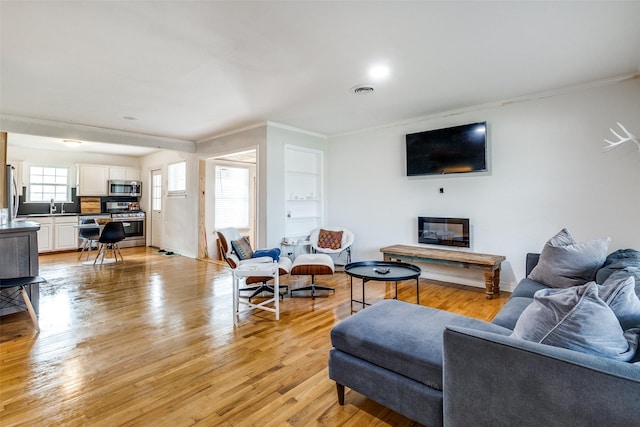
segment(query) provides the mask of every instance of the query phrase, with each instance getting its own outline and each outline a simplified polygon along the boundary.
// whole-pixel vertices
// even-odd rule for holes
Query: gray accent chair
[[[547,286],[525,278],[518,285],[507,303],[491,323],[447,312],[394,300],[385,300],[357,313],[335,326],[330,333],[333,347],[329,355],[329,377],[336,382],[339,404],[345,403],[345,386],[350,388],[426,426],[567,426],[631,426],[640,423],[640,364],[628,363],[517,339],[510,336],[518,317],[533,299],[534,292]],[[600,284],[612,273],[624,271],[637,277],[636,293],[640,294],[640,251],[626,250],[612,253],[595,277]],[[527,254],[527,276],[537,262],[538,254]]]

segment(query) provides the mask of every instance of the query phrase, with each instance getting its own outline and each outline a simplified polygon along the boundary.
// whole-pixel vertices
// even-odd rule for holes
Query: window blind
[[[247,168],[217,165],[215,169],[215,228],[229,227],[244,228],[249,227],[249,169]]]
[[[168,194],[182,194],[186,193],[186,161],[180,161],[182,162],[173,163],[168,165]]]

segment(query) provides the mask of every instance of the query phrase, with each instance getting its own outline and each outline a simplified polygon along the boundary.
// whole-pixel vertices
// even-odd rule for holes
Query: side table
[[[350,276],[351,300],[351,304],[356,303],[361,303],[363,308],[369,304],[365,302],[365,286],[368,281],[378,281],[395,282],[395,294],[394,299],[397,299],[398,294],[397,287],[399,281],[410,280],[416,279],[416,292],[417,304],[420,305],[419,296],[419,278],[422,270],[416,265],[401,262],[385,261],[362,261],[346,264],[344,272]],[[362,300],[355,300],[353,296],[353,277],[362,279]]]
[[[311,242],[308,240],[304,240],[288,241],[284,238],[281,244],[281,251],[283,256],[288,256],[293,262],[297,256],[303,251],[303,248],[310,246]],[[305,250],[304,253],[308,253],[308,250]]]
[[[238,325],[238,317],[240,300],[239,295],[239,282],[241,278],[251,277],[255,276],[262,277],[274,277],[274,289],[273,298],[268,299],[256,304],[251,302],[241,302],[249,307],[269,311],[275,313],[277,322],[279,319],[279,295],[279,268],[277,262],[256,262],[254,263],[245,263],[238,266],[233,272],[233,317],[234,325]],[[273,307],[267,305],[273,303]]]

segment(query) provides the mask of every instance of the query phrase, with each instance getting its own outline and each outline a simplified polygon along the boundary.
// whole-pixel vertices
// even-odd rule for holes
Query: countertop
[[[35,214],[19,215],[18,214],[17,219],[21,220],[22,219],[26,219],[31,217],[35,218],[40,217],[51,217],[72,216],[77,216],[81,214],[77,213],[65,212],[66,213],[44,214]]]
[[[12,221],[5,224],[0,225],[0,233],[5,233],[22,231],[39,230],[41,225],[35,222],[27,221],[22,221]]]

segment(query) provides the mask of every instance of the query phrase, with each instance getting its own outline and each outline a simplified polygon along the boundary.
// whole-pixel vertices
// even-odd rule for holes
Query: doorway
[[[151,233],[150,246],[160,248],[162,248],[163,223],[162,206],[162,169],[156,169],[151,171]]]
[[[205,188],[201,193],[201,204],[203,208],[201,214],[201,221],[204,225],[201,231],[201,257],[222,260],[218,247],[216,230],[225,227],[237,227],[241,234],[249,237],[252,246],[256,248],[257,236],[257,170],[256,162],[257,150],[253,149],[221,156],[214,157],[201,161],[204,171],[204,176],[201,180]]]

